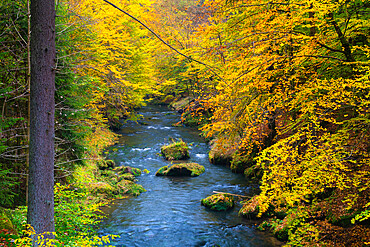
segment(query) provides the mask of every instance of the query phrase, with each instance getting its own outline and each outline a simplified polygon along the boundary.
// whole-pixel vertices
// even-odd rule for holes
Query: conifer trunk
[[[28,204],[28,222],[34,229],[36,234],[33,238],[37,237],[37,234],[41,234],[46,238],[53,238],[53,234],[42,234],[48,232],[55,232],[54,215],[54,124],[55,101],[54,99],[55,89],[55,25],[55,4],[54,0],[31,0],[30,8],[31,12],[31,38],[30,42],[31,60],[30,107],[30,138],[29,161],[29,181]],[[38,244],[34,242],[34,246],[38,246]]]

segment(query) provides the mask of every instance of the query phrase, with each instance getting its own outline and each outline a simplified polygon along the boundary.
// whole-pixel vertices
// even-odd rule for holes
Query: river
[[[163,106],[148,106],[140,111],[144,118],[141,123],[126,122],[119,132],[120,136],[119,143],[110,148],[109,158],[114,160],[119,165],[131,166],[142,169],[147,169],[151,173],[140,175],[137,183],[142,185],[147,191],[138,196],[116,201],[104,210],[108,217],[100,223],[98,232],[102,235],[109,234],[121,235],[120,238],[111,243],[118,247],[125,246],[153,247],[214,246],[246,247],[251,246],[265,247],[270,246],[280,246],[279,242],[268,233],[257,231],[256,223],[238,216],[239,204],[232,210],[225,212],[215,212],[207,209],[201,205],[200,200],[218,191],[244,195],[252,195],[256,190],[255,186],[249,185],[242,175],[234,174],[226,167],[211,165],[208,160],[209,147],[197,130],[185,127],[172,127],[180,118],[178,114]],[[154,174],[160,167],[170,164],[159,155],[161,146],[167,143],[169,138],[181,138],[186,142],[191,144],[190,155],[190,161],[198,163],[204,166],[207,171],[198,177],[158,177]]]

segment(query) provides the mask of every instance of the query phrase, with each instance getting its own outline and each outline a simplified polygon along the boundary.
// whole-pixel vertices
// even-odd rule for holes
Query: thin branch
[[[316,41],[317,43],[318,44],[323,47],[333,52],[337,52],[345,54],[345,52],[344,51],[335,49],[330,47],[326,45],[321,43],[322,42]]]
[[[158,39],[164,44],[177,53],[182,56],[190,60],[205,66],[207,68],[219,78],[223,81],[225,82],[224,79],[215,72],[212,67],[202,62],[182,53],[172,46],[165,41],[156,33],[146,25],[138,19],[127,12],[123,10],[114,4],[106,0],[102,0],[113,7],[117,9],[137,22],[149,31]]]

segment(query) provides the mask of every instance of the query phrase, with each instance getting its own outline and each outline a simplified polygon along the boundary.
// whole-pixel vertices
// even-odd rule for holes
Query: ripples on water
[[[110,158],[120,165],[130,166],[149,170],[150,174],[144,174],[138,178],[138,182],[148,191],[139,196],[122,200],[118,200],[108,208],[104,209],[108,216],[99,226],[100,235],[115,234],[122,236],[113,243],[116,247],[125,246],[155,247],[190,246],[228,246],[233,247],[262,246],[279,246],[279,242],[268,234],[256,230],[252,222],[237,216],[240,205],[227,212],[213,212],[201,206],[200,200],[212,194],[213,191],[219,191],[245,195],[251,195],[256,188],[248,186],[242,175],[234,174],[226,167],[214,166],[208,162],[208,146],[195,130],[183,127],[172,127],[171,125],[179,121],[179,116],[165,108],[156,106],[143,109],[142,114],[147,125],[142,125],[132,122],[126,123],[121,130],[120,143],[110,148],[118,151],[110,151]],[[169,138],[181,138],[188,143],[192,143],[190,152],[191,160],[205,166],[206,172],[198,177],[156,177],[155,173],[160,167],[171,164],[158,154],[162,145],[166,144]]]

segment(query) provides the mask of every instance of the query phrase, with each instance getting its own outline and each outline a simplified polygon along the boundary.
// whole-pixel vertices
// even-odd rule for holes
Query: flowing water
[[[116,201],[108,208],[104,209],[108,216],[99,226],[100,235],[111,234],[122,236],[113,243],[116,246],[138,246],[142,247],[151,246],[156,247],[189,246],[228,246],[232,247],[243,246],[280,246],[279,242],[270,235],[256,230],[255,222],[242,218],[238,216],[239,204],[232,210],[225,212],[215,212],[207,209],[201,205],[200,200],[218,191],[244,195],[252,195],[256,188],[247,184],[242,175],[234,174],[226,167],[211,165],[208,160],[209,147],[194,129],[183,127],[171,127],[180,119],[178,114],[170,111],[166,107],[152,106],[143,109],[140,113],[144,118],[143,123],[127,122],[119,132],[121,136],[118,144],[110,148],[110,157],[119,165],[130,166],[142,169],[147,169],[151,173],[140,175],[137,183],[142,185],[147,191],[138,196]],[[169,138],[181,138],[186,142],[191,144],[190,155],[190,160],[204,166],[207,171],[198,177],[158,177],[154,174],[160,167],[171,164],[159,155],[161,146],[167,143]]]

